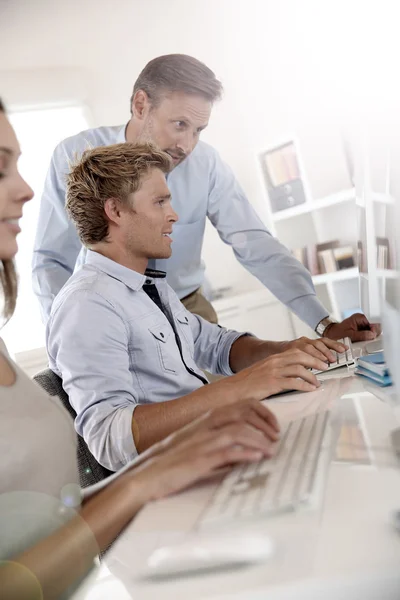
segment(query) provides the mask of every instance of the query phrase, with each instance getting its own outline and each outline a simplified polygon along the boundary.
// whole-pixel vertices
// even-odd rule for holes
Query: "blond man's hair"
[[[128,204],[129,195],[136,192],[140,187],[143,177],[153,169],[159,169],[166,174],[172,167],[170,156],[152,144],[147,143],[143,144],[120,143],[112,145],[99,147],[85,151],[78,162],[72,167],[67,179],[67,196],[66,209],[75,225],[81,242],[86,246],[107,240],[109,229],[109,224],[104,208],[107,199],[114,198],[120,200],[122,204]]]

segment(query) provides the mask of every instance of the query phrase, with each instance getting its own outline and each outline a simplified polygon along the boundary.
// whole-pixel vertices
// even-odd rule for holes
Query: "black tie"
[[[167,314],[162,304],[160,296],[156,286],[154,283],[151,283],[151,280],[146,280],[146,283],[143,285],[143,289],[145,292],[149,297],[158,307],[167,317]]]

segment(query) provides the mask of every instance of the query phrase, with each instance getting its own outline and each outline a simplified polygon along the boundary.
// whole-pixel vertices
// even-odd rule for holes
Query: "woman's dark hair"
[[[14,262],[10,260],[0,260],[0,288],[2,288],[4,299],[3,315],[7,321],[12,315],[15,309],[17,294],[17,277]],[[0,113],[5,113],[5,107],[0,97]]]

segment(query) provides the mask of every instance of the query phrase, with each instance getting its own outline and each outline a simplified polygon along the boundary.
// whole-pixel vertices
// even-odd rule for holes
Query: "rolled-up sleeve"
[[[50,367],[63,379],[63,386],[77,415],[75,423],[76,430],[85,440],[90,450],[98,462],[110,470],[117,471],[137,455],[132,433],[132,414],[138,403],[132,374],[129,369],[130,361],[128,346],[128,332],[124,322],[112,304],[96,292],[88,290],[76,290],[67,297],[51,316],[47,329],[47,345],[50,361]]]
[[[210,323],[201,317],[187,311],[187,315],[192,331],[194,342],[194,358],[197,366],[211,373],[229,376],[234,374],[230,367],[230,351],[233,344],[238,338],[244,335],[249,335],[246,333],[241,333]]]

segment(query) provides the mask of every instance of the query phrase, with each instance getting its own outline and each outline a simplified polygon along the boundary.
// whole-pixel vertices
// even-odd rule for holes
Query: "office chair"
[[[113,472],[108,470],[97,462],[91,453],[86,443],[82,437],[78,434],[77,458],[80,483],[82,488],[92,485],[110,476]],[[50,396],[57,396],[67,410],[73,420],[76,418],[76,414],[69,402],[69,399],[62,386],[62,381],[51,369],[47,368],[36,374],[33,378]]]

